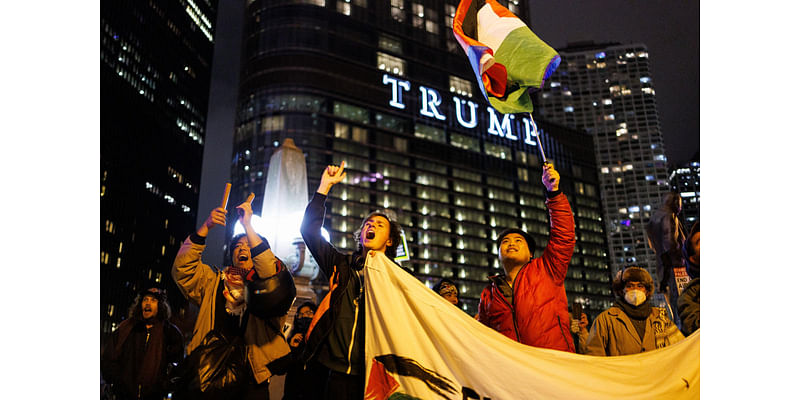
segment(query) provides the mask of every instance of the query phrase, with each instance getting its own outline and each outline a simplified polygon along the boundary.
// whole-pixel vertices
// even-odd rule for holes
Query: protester
[[[588,329],[589,323],[587,314],[582,312],[580,319],[575,320],[570,313],[570,330],[572,334],[573,340],[576,345],[576,353],[581,354],[586,354],[587,352]]]
[[[314,364],[305,369],[302,357],[306,347],[305,337],[317,307],[313,302],[305,302],[298,307],[294,320],[291,332],[288,336],[292,354],[293,363],[287,372],[284,384],[283,400],[300,400],[319,399],[324,397],[324,386],[317,383],[327,378],[327,370]]]
[[[650,275],[645,269],[631,266],[619,272],[612,286],[617,299],[612,307],[604,311],[595,319],[588,337],[587,354],[601,356],[616,356],[634,354],[666,347],[685,338],[677,327],[668,317],[664,309],[651,306],[650,301],[654,292],[654,284]]]
[[[179,329],[169,321],[171,310],[164,292],[156,288],[151,288],[140,292],[129,309],[128,316],[112,334],[101,354],[101,372],[106,382],[112,385],[112,391],[117,400],[130,399],[162,399],[168,392],[168,374],[172,367],[183,358],[183,336]]]
[[[681,331],[687,336],[700,328],[700,224],[698,220],[693,226],[682,249],[686,267],[688,274],[692,279],[679,297],[677,303],[678,311],[682,324]]]
[[[447,278],[441,278],[437,284],[431,289],[438,294],[454,305],[459,307],[458,289],[454,281]]]
[[[677,319],[677,298],[682,290],[680,283],[685,286],[689,279],[683,279],[685,274],[680,249],[685,239],[684,232],[678,216],[682,208],[682,201],[680,195],[675,192],[669,192],[663,196],[661,207],[653,212],[647,225],[646,230],[650,247],[656,252],[657,268],[657,277],[659,281],[658,292],[666,295],[672,319]],[[678,269],[680,282],[676,282],[676,268]]]
[[[290,361],[290,349],[280,330],[286,317],[262,318],[253,314],[257,308],[254,303],[249,309],[245,297],[246,285],[255,280],[276,277],[281,274],[288,274],[288,270],[270,249],[269,243],[254,231],[251,224],[252,210],[250,204],[253,194],[246,201],[238,206],[239,220],[247,233],[233,237],[228,253],[228,267],[218,270],[202,262],[201,258],[209,230],[217,226],[225,226],[227,210],[221,207],[214,209],[198,230],[186,239],[179,250],[173,265],[172,276],[184,295],[200,308],[194,328],[194,334],[187,348],[187,373],[196,375],[201,371],[199,389],[191,382],[182,381],[188,398],[218,398],[267,399],[269,395],[268,386],[270,376],[284,373]],[[211,366],[202,364],[220,353],[226,354],[224,361]],[[220,378],[209,382],[202,381],[210,378],[206,368],[219,368]]]
[[[507,228],[498,235],[499,258],[505,273],[490,277],[490,282],[481,294],[477,319],[484,324],[512,339],[531,346],[576,352],[570,333],[570,319],[564,285],[567,270],[575,244],[574,219],[568,200],[559,188],[560,176],[551,164],[544,164],[542,181],[547,190],[546,205],[550,213],[551,225],[550,238],[540,258],[533,258],[535,243],[532,237],[521,229]]]
[[[363,276],[365,259],[370,251],[384,253],[390,260],[396,256],[396,249],[401,240],[399,225],[384,213],[375,211],[366,216],[354,236],[357,243],[357,250],[353,253],[345,253],[338,250],[322,237],[320,232],[325,214],[325,200],[330,189],[345,178],[344,163],[339,166],[329,166],[323,171],[319,188],[307,206],[301,228],[302,237],[321,270],[330,279],[330,291],[323,300],[312,321],[307,337],[305,360],[319,363],[330,370],[325,389],[326,399],[362,399],[364,395],[365,380],[364,337],[365,333]]]

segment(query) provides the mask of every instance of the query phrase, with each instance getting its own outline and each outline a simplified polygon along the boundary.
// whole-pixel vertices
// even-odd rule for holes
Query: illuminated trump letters
[[[495,109],[487,106],[488,119],[487,134],[515,141],[519,141],[520,135],[514,133],[514,129],[520,130],[519,124],[512,122],[516,120],[514,114],[504,114],[501,119]],[[418,88],[420,92],[420,105],[419,114],[423,116],[441,121],[445,121],[447,117],[440,109],[443,99],[437,90],[420,85]],[[453,102],[456,120],[459,125],[467,129],[478,127],[477,104],[469,100],[465,100],[453,95]],[[407,109],[403,99],[403,92],[409,92],[411,88],[410,81],[384,74],[382,84],[391,86],[392,93],[389,106],[399,109]],[[524,133],[523,141],[526,145],[537,146],[535,136],[541,132],[531,119],[523,117],[522,122]]]

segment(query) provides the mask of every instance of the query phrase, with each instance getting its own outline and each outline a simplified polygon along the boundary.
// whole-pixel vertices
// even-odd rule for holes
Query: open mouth
[[[371,240],[375,238],[375,232],[373,231],[368,231],[365,236],[368,240]]]
[[[238,261],[246,261],[248,260],[248,256],[243,254],[238,257]]]

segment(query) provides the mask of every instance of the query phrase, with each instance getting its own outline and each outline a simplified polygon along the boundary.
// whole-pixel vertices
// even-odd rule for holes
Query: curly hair
[[[150,296],[154,298],[158,301],[158,311],[155,318],[161,321],[167,321],[171,316],[171,308],[168,303],[166,293],[164,290],[152,289],[146,289],[139,293],[135,298],[133,303],[128,310],[128,318],[138,321],[143,321],[142,301],[145,296]],[[150,290],[156,290],[154,292]]]
[[[393,259],[397,256],[397,248],[402,241],[400,227],[398,223],[390,218],[386,213],[376,210],[367,215],[362,221],[358,230],[354,232],[353,237],[357,244],[357,248],[356,252],[359,253],[363,252],[363,246],[360,239],[361,233],[367,221],[374,216],[380,216],[385,218],[389,223],[389,241],[392,243],[386,247],[385,254],[388,258]]]

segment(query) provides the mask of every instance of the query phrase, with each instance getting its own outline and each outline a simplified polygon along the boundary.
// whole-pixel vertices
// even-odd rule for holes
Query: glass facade
[[[629,265],[646,267],[655,279],[655,253],[649,248],[645,227],[652,211],[660,206],[662,196],[669,190],[668,170],[656,104],[655,90],[651,76],[647,48],[640,44],[602,44],[587,43],[571,45],[558,51],[563,61],[544,89],[535,100],[537,113],[544,118],[584,131],[594,138],[599,179],[598,187],[604,203],[604,218],[613,272]]]
[[[100,20],[100,85],[102,104],[100,112],[100,196],[100,309],[101,341],[124,319],[137,291],[144,287],[159,287],[167,290],[174,313],[174,322],[185,332],[191,332],[193,322],[184,307],[187,303],[170,277],[170,269],[180,243],[196,227],[197,209],[215,28],[217,1],[182,0],[173,2],[139,1],[102,2]],[[284,130],[283,119],[268,120],[274,130]]]
[[[536,237],[538,257],[547,242],[549,229],[537,147],[525,141],[526,126],[521,115],[507,124],[516,139],[491,133],[492,118],[503,119],[503,114],[489,112],[486,100],[468,94],[479,93],[464,54],[448,51],[454,40],[446,23],[458,1],[420,2],[408,1],[368,2],[343,14],[331,0],[321,8],[295,2],[253,1],[247,6],[246,51],[237,115],[231,171],[233,189],[230,202],[240,201],[252,191],[257,195],[254,206],[260,207],[271,154],[284,138],[292,138],[306,156],[309,194],[315,193],[324,166],[345,160],[349,171],[344,184],[334,187],[329,196],[325,226],[331,234],[331,243],[344,250],[354,250],[353,232],[358,228],[362,217],[376,208],[390,208],[396,212],[410,249],[410,260],[401,264],[430,287],[443,276],[457,281],[464,310],[473,316],[488,276],[501,271],[494,240],[505,227],[521,227]],[[579,242],[571,266],[567,294],[570,300],[581,299],[589,313],[595,316],[610,305],[609,271],[591,139],[564,126],[538,121],[544,148],[562,175],[562,187],[576,212]],[[264,120],[281,118],[283,129],[263,129]],[[291,40],[310,27],[316,27],[304,42]],[[287,104],[282,109],[269,104]],[[403,65],[396,73],[393,65]]]

